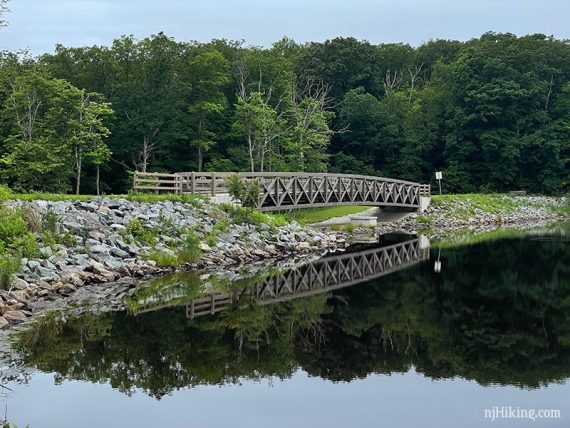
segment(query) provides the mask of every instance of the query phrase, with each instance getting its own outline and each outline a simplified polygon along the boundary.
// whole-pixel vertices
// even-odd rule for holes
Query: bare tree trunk
[[[254,157],[253,150],[253,146],[251,132],[248,135],[248,149],[250,162],[251,168],[251,172],[255,172]]]
[[[415,82],[423,67],[423,61],[418,68],[417,66],[414,72],[410,69],[408,69],[408,72],[410,76],[410,91],[408,99],[408,104],[412,103],[413,96],[413,92],[415,87]]]
[[[99,196],[100,194],[100,165],[97,164],[96,167],[96,195]]]
[[[201,146],[198,146],[198,172],[202,172],[203,157],[202,150]]]
[[[554,79],[552,75],[549,84],[548,91],[544,108],[545,113],[547,111],[548,111],[550,100],[552,94],[552,90],[554,85]]]
[[[76,195],[79,195],[80,193],[81,174],[82,170],[82,160],[81,151],[78,149],[76,149],[75,158],[76,156]]]

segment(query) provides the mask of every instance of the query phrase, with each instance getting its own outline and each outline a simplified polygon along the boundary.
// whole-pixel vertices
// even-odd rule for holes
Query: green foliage
[[[49,246],[53,246],[56,244],[60,244],[68,246],[75,245],[76,241],[72,234],[63,231],[59,215],[50,208],[41,216],[41,229],[40,233],[42,241]],[[30,220],[27,224],[30,225]],[[32,223],[36,221],[33,219]]]
[[[266,49],[220,40],[204,43],[178,42],[162,33],[140,40],[123,36],[108,47],[56,48],[55,52],[33,60],[3,52],[0,64],[0,140],[1,180],[18,191],[68,192],[77,183],[84,192],[124,193],[131,187],[128,170],[172,172],[207,169],[211,171],[319,171],[380,175],[435,184],[434,171],[444,171],[443,189],[447,193],[504,192],[523,189],[533,193],[564,194],[570,185],[570,47],[565,41],[538,34],[519,37],[509,34],[488,33],[469,41],[436,40],[414,47],[403,44],[373,44],[348,37],[300,45],[287,38]],[[0,190],[0,200],[12,197]],[[111,119],[112,110],[122,112]]]
[[[263,224],[273,227],[277,227],[285,225],[286,221],[284,217],[265,214],[253,208],[239,207],[229,204],[220,204],[219,208],[228,214],[235,224],[249,224],[257,226],[261,226]]]
[[[343,225],[338,224],[336,225],[331,226],[331,229],[337,231],[341,231],[345,232],[350,233],[354,232],[356,230],[356,226],[352,224],[349,224]]]
[[[157,267],[162,268],[168,268],[179,267],[181,263],[178,257],[174,255],[164,252],[158,251],[154,251],[148,255],[148,259],[156,262]]]
[[[260,183],[256,180],[245,180],[237,174],[232,174],[227,177],[228,192],[232,197],[240,202],[243,207],[256,208],[258,207],[261,188]]]
[[[153,246],[157,244],[156,235],[156,231],[149,227],[143,226],[139,219],[133,219],[126,228],[126,234],[132,236],[136,242],[142,245],[148,245]]]
[[[14,194],[13,193],[11,189],[5,186],[1,185],[0,186],[0,202],[5,201],[12,199]]]
[[[178,254],[178,259],[181,264],[188,263],[198,263],[202,255],[202,251],[200,247],[200,240],[193,230],[188,230],[188,231],[180,248]]]
[[[0,206],[0,244],[3,244],[9,247],[16,238],[28,233],[28,227],[22,216],[20,211],[10,208]]]
[[[15,273],[19,272],[21,268],[20,257],[15,257],[9,254],[2,254],[0,251],[0,289],[8,289],[12,283]]]

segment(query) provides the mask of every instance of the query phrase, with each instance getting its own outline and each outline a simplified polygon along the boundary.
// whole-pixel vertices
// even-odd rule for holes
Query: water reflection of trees
[[[270,376],[289,377],[299,366],[312,375],[335,381],[350,380],[374,373],[407,372],[411,367],[431,378],[464,377],[485,385],[493,383],[534,387],[570,377],[570,254],[567,243],[552,241],[507,240],[442,251],[443,274],[432,274],[431,264],[424,264],[365,285],[358,285],[330,294],[265,306],[256,305],[253,301],[238,302],[229,310],[211,317],[187,321],[183,309],[170,309],[134,317],[119,313],[70,319],[64,323],[51,319],[21,337],[24,363],[43,370],[56,372],[59,379],[80,379],[109,383],[127,394],[137,387],[158,398],[180,387],[238,382],[243,378],[258,379]]]

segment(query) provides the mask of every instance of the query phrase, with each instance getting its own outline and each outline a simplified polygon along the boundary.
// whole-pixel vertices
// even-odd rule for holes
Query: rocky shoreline
[[[304,228],[294,222],[283,225],[240,223],[218,207],[199,200],[191,204],[176,202],[142,203],[119,199],[96,198],[89,202],[69,201],[56,202],[36,201],[29,203],[14,201],[8,203],[12,208],[35,212],[40,216],[49,211],[55,213],[60,220],[61,232],[72,239],[72,245],[45,245],[40,247],[41,258],[22,259],[22,268],[8,290],[0,290],[0,330],[9,328],[25,321],[32,316],[34,304],[65,298],[86,285],[112,283],[124,278],[133,278],[140,281],[180,269],[222,270],[231,266],[241,265],[263,260],[269,265],[276,261],[295,255],[323,254],[345,247],[346,241],[341,234],[331,234],[311,228]],[[173,257],[178,246],[182,244],[189,229],[200,239],[200,260],[196,263],[187,263],[174,267],[162,267],[149,257],[157,253]],[[142,232],[151,231],[152,242],[143,242],[132,229],[133,222],[142,227]],[[221,229],[215,225],[223,222],[225,226]]]
[[[8,330],[24,322],[35,314],[37,308],[45,307],[49,302],[64,301],[86,286],[92,295],[98,295],[95,290],[103,284],[110,284],[110,295],[120,296],[140,282],[181,269],[214,272],[259,263],[269,266],[288,258],[316,257],[346,248],[350,233],[384,233],[396,230],[414,232],[430,228],[434,235],[461,228],[490,229],[506,225],[518,225],[560,220],[566,218],[551,207],[566,204],[565,198],[533,197],[519,209],[491,214],[477,208],[463,206],[461,200],[452,206],[434,205],[423,214],[413,214],[398,222],[381,224],[376,230],[360,229],[351,232],[303,227],[296,223],[274,222],[271,217],[261,214],[259,218],[244,218],[243,213],[238,207],[234,213],[201,200],[188,203],[166,201],[155,203],[133,202],[123,199],[95,198],[89,202],[71,201],[52,202],[42,201],[27,202],[11,201],[6,205],[42,216],[49,212],[57,215],[62,233],[68,237],[66,244],[40,245],[41,258],[22,259],[22,268],[7,291],[0,289],[0,330]],[[169,267],[161,266],[150,256],[157,253],[175,258],[177,248],[184,244],[188,234],[195,234],[199,241],[201,255],[198,261]],[[467,211],[474,213],[470,218],[462,218],[454,213]],[[109,295],[106,289],[102,295]]]

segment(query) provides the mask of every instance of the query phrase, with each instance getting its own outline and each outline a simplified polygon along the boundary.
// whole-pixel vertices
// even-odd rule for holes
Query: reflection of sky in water
[[[138,391],[131,398],[105,385],[72,381],[54,387],[52,375],[35,374],[29,386],[16,385],[9,404],[8,415],[15,415],[13,422],[22,426],[29,423],[32,428],[54,427],[63,428],[119,426],[125,428],[158,426],[171,428],[184,427],[363,427],[479,427],[492,423],[483,417],[485,408],[496,406],[519,406],[523,408],[561,409],[562,419],[536,421],[512,420],[496,421],[497,426],[563,426],[569,412],[570,384],[556,385],[530,391],[512,387],[482,387],[473,381],[455,380],[434,381],[410,371],[406,374],[394,374],[390,376],[374,375],[347,383],[333,383],[298,372],[291,379],[255,382],[246,381],[241,385],[232,385],[223,387],[205,386],[179,391],[158,401]]]

